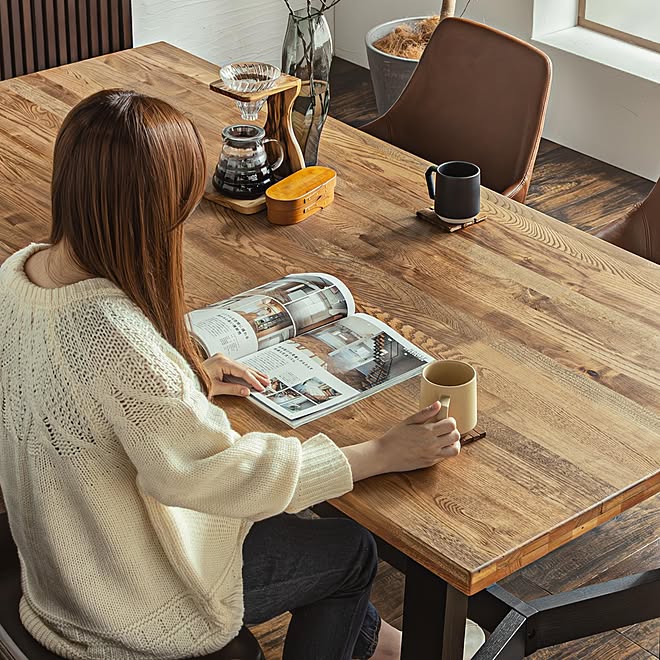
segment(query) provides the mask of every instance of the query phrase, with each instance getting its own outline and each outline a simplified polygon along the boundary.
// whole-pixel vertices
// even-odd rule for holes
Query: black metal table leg
[[[519,660],[539,649],[641,622],[660,616],[660,568],[642,573],[584,587],[568,592],[547,596],[525,603],[513,597],[501,588],[489,588],[490,594],[512,608],[476,655],[473,660]],[[486,612],[487,618],[492,621],[490,614]]]
[[[468,603],[468,597],[417,563],[409,560],[406,570],[403,622],[402,660],[462,660]]]

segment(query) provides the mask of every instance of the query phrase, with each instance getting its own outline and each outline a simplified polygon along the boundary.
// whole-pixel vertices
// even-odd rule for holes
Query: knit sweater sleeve
[[[137,472],[137,485],[141,491],[166,505],[186,508],[217,515],[256,521],[285,511],[293,513],[330,498],[339,496],[352,489],[351,469],[343,453],[327,436],[319,433],[302,444],[297,438],[256,431],[241,435],[233,430],[224,411],[209,401],[200,390],[193,374],[181,356],[169,346],[153,351],[147,356],[129,353],[119,368],[113,370],[106,405],[115,432]]]

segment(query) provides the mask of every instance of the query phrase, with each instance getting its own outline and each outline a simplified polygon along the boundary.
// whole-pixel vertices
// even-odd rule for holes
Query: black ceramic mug
[[[426,179],[430,197],[434,202],[434,211],[443,220],[452,224],[459,224],[472,220],[478,215],[480,208],[480,168],[475,164],[464,161],[449,161],[437,166],[430,166],[426,173]],[[433,178],[434,172],[436,176],[435,183]]]

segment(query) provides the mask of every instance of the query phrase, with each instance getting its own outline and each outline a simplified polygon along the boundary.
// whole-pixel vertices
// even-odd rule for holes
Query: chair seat
[[[61,660],[60,656],[55,655],[36,642],[21,624],[18,608],[21,596],[20,569],[17,552],[11,536],[6,514],[0,514],[0,593],[2,597],[0,601],[0,657],[7,657],[13,660]],[[264,660],[264,656],[257,641],[247,628],[243,627],[236,638],[224,648],[202,658],[208,660]]]
[[[631,208],[624,217],[611,222],[598,230],[595,235],[604,240],[656,263],[660,264],[660,179],[643,202]]]

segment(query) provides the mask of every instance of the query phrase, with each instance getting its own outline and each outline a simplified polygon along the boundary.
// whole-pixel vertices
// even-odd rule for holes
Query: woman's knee
[[[362,526],[355,522],[348,519],[344,521],[346,524],[342,534],[347,546],[353,549],[353,565],[352,567],[355,579],[363,589],[370,586],[376,575],[378,563],[378,553],[376,543],[372,534]]]

